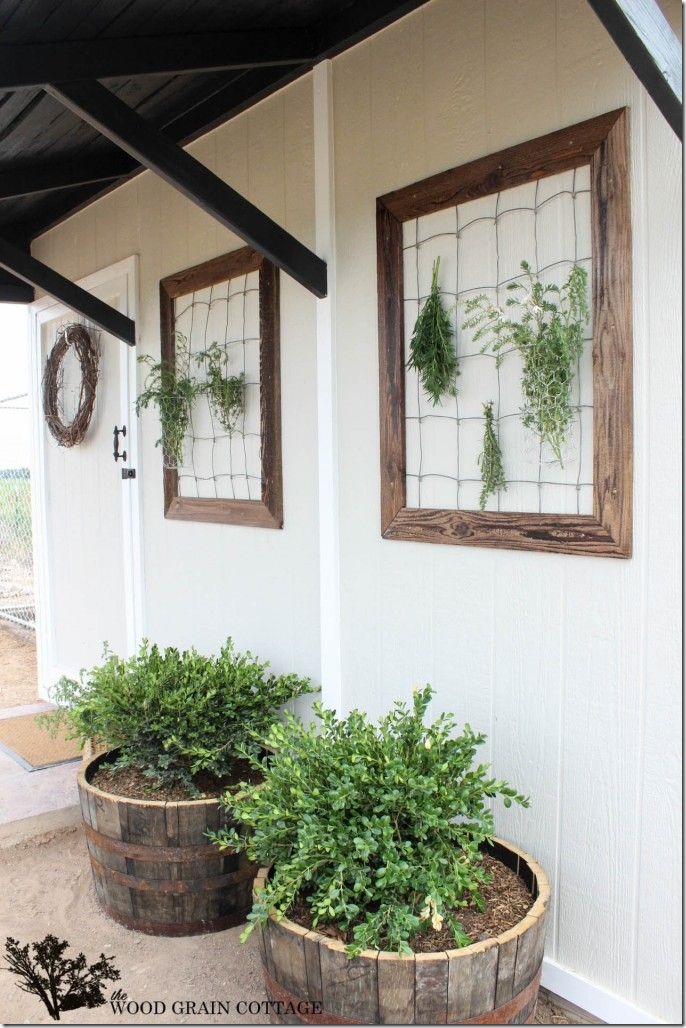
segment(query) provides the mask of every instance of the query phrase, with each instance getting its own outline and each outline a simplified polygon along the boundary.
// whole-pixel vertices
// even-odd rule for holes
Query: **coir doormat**
[[[59,764],[81,759],[82,754],[77,741],[66,739],[62,727],[54,739],[45,728],[37,723],[33,714],[0,719],[0,749],[27,770],[32,771]]]

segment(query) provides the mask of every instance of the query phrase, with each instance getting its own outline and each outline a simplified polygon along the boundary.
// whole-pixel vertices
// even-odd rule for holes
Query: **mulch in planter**
[[[114,769],[106,765],[99,766],[89,779],[90,784],[103,791],[130,799],[172,801],[186,801],[196,799],[218,798],[230,787],[244,781],[253,784],[262,780],[261,774],[253,770],[246,760],[236,760],[230,775],[219,778],[207,772],[202,772],[192,778],[198,793],[192,794],[184,785],[160,786],[155,781],[137,768],[128,768]]]
[[[482,887],[481,892],[485,905],[483,912],[473,905],[461,908],[454,913],[473,943],[494,937],[515,926],[527,913],[534,901],[524,883],[516,873],[491,856],[485,855],[482,866],[493,876],[492,882]],[[445,926],[437,931],[432,927],[410,938],[409,943],[414,952],[433,952],[457,948],[449,927]],[[311,912],[304,901],[299,901],[291,908],[287,916],[298,925],[338,939],[346,943],[353,941],[352,929],[344,933],[334,926],[322,924],[313,927]]]

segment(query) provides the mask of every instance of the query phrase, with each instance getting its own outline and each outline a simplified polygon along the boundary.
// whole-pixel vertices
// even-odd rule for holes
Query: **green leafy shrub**
[[[506,308],[520,307],[521,320],[512,319],[483,294],[466,300],[464,327],[476,329],[474,340],[487,339],[482,352],[490,346],[500,364],[507,349],[514,348],[520,353],[522,360],[523,424],[534,431],[542,441],[549,444],[558,462],[562,465],[562,451],[574,413],[571,403],[571,389],[576,362],[583,350],[583,328],[589,319],[586,270],[574,264],[564,286],[543,285],[525,260],[520,265],[527,281],[510,283],[507,288],[512,294],[506,301]]]
[[[264,782],[257,787],[243,783],[223,798],[237,820],[252,830],[244,836],[234,829],[215,833],[214,840],[247,851],[249,859],[274,867],[269,882],[256,901],[244,936],[272,910],[285,915],[296,899],[308,905],[315,924],[333,924],[343,931],[352,930],[350,956],[367,947],[409,952],[408,939],[419,930],[447,922],[458,946],[469,942],[454,911],[471,899],[480,904],[479,886],[490,879],[481,865],[479,846],[493,834],[493,816],[486,800],[499,795],[508,807],[513,800],[527,807],[529,801],[504,782],[488,776],[488,765],[473,766],[476,749],[485,739],[466,725],[461,735],[454,736],[455,720],[445,713],[427,728],[423,719],[434,691],[429,686],[415,691],[411,709],[401,702],[376,725],[356,710],[341,720],[315,702],[316,721],[307,728],[292,717],[272,725],[264,745],[275,752],[263,764],[252,759],[263,770]]]
[[[53,699],[60,709],[49,717],[56,724],[67,722],[72,737],[83,742],[94,737],[119,750],[116,767],[134,767],[162,786],[183,784],[193,793],[193,776],[205,771],[220,778],[229,773],[240,751],[258,752],[257,743],[250,743],[250,733],[263,736],[285,702],[312,689],[309,680],[290,675],[267,675],[268,663],[259,663],[250,653],[236,653],[230,638],[215,657],[205,657],[193,649],[181,652],[174,648],[161,649],[144,641],[137,654],[125,660],[105,649],[104,662],[81,675],[78,681],[63,677],[54,689]]]

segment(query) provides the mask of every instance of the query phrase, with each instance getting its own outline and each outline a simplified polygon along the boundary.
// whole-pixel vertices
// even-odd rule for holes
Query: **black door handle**
[[[121,459],[126,462],[127,456],[127,451],[123,450],[120,454],[119,449],[119,436],[122,435],[125,439],[127,431],[125,424],[120,430],[115,424],[113,432],[113,454],[115,462]]]

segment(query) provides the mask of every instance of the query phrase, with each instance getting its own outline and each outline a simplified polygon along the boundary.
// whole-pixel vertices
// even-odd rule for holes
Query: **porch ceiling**
[[[133,345],[136,327],[129,322],[123,327],[84,292],[29,256],[32,239],[146,167],[157,173],[319,297],[327,295],[326,264],[182,149],[184,145],[331,57],[417,8],[429,0],[0,0],[0,302],[31,302],[35,286],[46,290]],[[655,0],[588,0],[675,130],[681,132],[681,55],[679,45]]]
[[[33,238],[142,169],[141,164],[42,88],[60,81],[101,80],[121,100],[174,143],[186,144],[310,69],[318,61],[339,52],[426,2],[420,0],[153,0],[0,0],[0,236],[25,249]]]

